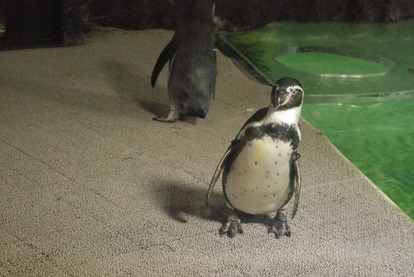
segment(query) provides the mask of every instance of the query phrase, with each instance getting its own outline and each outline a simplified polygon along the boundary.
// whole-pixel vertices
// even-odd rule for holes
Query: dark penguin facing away
[[[211,192],[221,173],[223,170],[222,185],[228,209],[228,215],[227,220],[220,229],[220,234],[227,234],[230,238],[243,231],[240,220],[237,215],[237,210],[249,214],[276,214],[269,229],[269,233],[274,233],[277,238],[284,235],[290,236],[291,232],[287,222],[286,212],[282,209],[296,193],[292,215],[292,219],[295,216],[299,200],[300,188],[299,156],[297,149],[301,139],[301,133],[298,125],[303,101],[304,94],[301,84],[295,78],[283,78],[278,80],[272,91],[270,105],[266,108],[261,109],[249,118],[229,147],[218,165],[211,182],[207,197],[207,206]]]
[[[179,118],[179,114],[182,114],[205,118],[209,108],[210,101],[214,94],[216,81],[216,62],[214,50],[215,36],[214,32],[215,28],[213,21],[213,13],[214,5],[213,0],[193,0],[189,11],[179,24],[172,39],[161,53],[152,72],[151,83],[153,87],[161,70],[168,61],[171,61],[170,72],[168,84],[168,92],[170,103],[170,114],[166,117],[156,117],[153,119],[164,122],[174,122]]]

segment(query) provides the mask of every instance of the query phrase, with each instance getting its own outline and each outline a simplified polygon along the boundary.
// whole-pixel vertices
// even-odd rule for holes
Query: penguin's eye
[[[301,90],[300,89],[296,89],[293,91],[293,95],[295,95],[301,92]]]

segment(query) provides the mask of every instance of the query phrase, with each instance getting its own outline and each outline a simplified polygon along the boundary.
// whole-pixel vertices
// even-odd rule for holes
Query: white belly
[[[290,166],[290,158],[292,153],[292,149],[289,143],[273,141],[269,136],[262,139],[248,142],[236,158],[226,177],[223,181],[225,193],[230,205],[236,209],[251,214],[267,214],[279,210],[284,204],[289,194]]]

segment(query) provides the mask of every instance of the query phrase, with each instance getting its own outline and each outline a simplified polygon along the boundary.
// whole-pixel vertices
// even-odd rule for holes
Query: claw
[[[234,211],[230,211],[228,217],[227,221],[223,224],[219,230],[219,234],[222,235],[227,234],[228,237],[232,238],[236,235],[239,234],[243,234],[243,229],[241,225],[241,220],[236,216]]]
[[[239,220],[235,221],[231,220],[226,221],[219,230],[220,235],[228,234],[226,235],[231,238],[232,238],[237,234],[243,234],[243,229],[241,225],[241,221]]]
[[[152,119],[161,122],[172,123],[176,122],[179,118],[179,112],[177,110],[173,109],[171,109],[167,117],[160,117],[162,116],[155,117]]]
[[[172,120],[165,117],[157,116],[159,117],[154,117],[153,120],[161,122],[169,123],[173,123],[177,121],[178,120],[174,119]]]
[[[273,220],[273,221],[272,225],[268,228],[268,233],[274,233],[275,237],[278,238],[282,237],[284,235],[288,237],[292,236],[291,235],[291,231],[289,226],[287,222],[287,219],[286,214],[284,210],[279,210],[281,211],[278,211],[276,216]]]

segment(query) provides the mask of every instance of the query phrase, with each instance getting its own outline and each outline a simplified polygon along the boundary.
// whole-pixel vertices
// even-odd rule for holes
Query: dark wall
[[[180,14],[187,10],[192,0],[0,0],[0,23],[5,20],[6,26],[6,32],[4,38],[0,38],[0,47],[4,40],[8,45],[21,45],[26,46],[48,44],[56,44],[75,45],[84,42],[82,33],[85,27],[94,24],[132,29],[164,28],[169,29],[174,29]],[[220,30],[245,30],[259,27],[270,22],[283,21],[333,21],[356,22],[389,22],[414,17],[414,0],[216,0],[216,21]]]
[[[82,17],[83,13],[81,7],[81,3],[85,0],[8,0],[10,1],[0,0],[0,7],[4,7],[0,16],[0,22],[5,23],[6,30],[4,37],[1,42],[7,47],[26,47],[63,44],[66,45],[75,45],[83,42],[83,30],[84,22]]]
[[[414,0],[236,0],[216,0],[216,13],[221,23],[221,29],[232,30],[241,30],[254,28],[274,21],[329,21],[362,22],[383,22],[396,21],[414,16]],[[103,25],[134,29],[161,28],[173,29],[176,23],[175,19],[177,12],[188,7],[190,0],[94,0],[83,0],[85,9],[88,13],[88,21]]]
[[[4,23],[5,21],[6,7],[6,3],[5,1],[7,0],[0,0],[0,23]]]
[[[7,1],[6,18],[6,37],[8,42],[12,44],[18,43],[23,40],[29,44],[48,43],[58,43],[60,40],[60,26],[61,26],[59,13],[60,7],[58,2],[53,0],[34,0],[30,1],[22,0]]]

